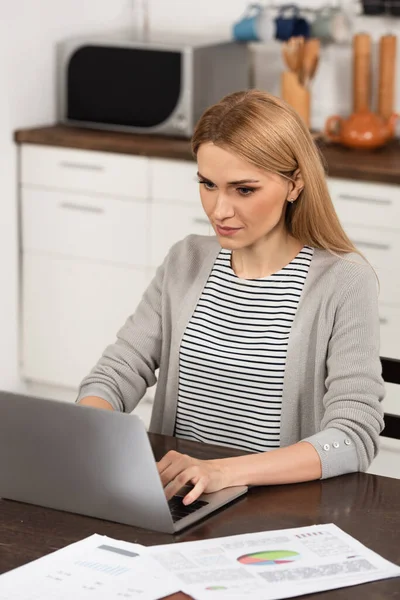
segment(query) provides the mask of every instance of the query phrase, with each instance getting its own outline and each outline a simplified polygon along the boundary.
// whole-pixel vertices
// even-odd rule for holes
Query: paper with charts
[[[166,569],[179,578],[181,589],[197,600],[225,600],[251,598],[255,600],[275,600],[364,583],[385,578],[400,576],[400,568],[373,552],[332,524],[233,536],[152,548],[152,555]]]
[[[17,569],[0,576],[0,600],[154,600],[175,592],[179,589],[179,582],[148,555],[148,549],[140,545],[113,540],[105,536],[94,535],[79,542],[73,544]]]

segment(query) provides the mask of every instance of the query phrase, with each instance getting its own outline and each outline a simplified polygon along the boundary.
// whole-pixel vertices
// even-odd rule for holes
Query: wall
[[[150,23],[153,31],[174,31],[195,34],[219,35],[223,37],[230,37],[232,23],[240,18],[250,0],[204,0],[200,2],[193,0],[148,0],[150,9]],[[312,127],[321,128],[328,116],[337,113],[345,115],[351,110],[352,103],[351,82],[351,47],[328,46],[323,49],[320,63],[313,87],[313,108]],[[370,33],[375,41],[384,33],[393,33],[399,35],[397,69],[397,111],[400,111],[400,18],[358,17],[359,7],[357,0],[343,0],[342,4],[353,19],[355,33],[363,31]],[[279,79],[282,66],[280,43],[273,43],[266,46],[258,45],[254,56],[256,71],[255,85],[279,95]],[[310,8],[317,8],[325,4],[340,4],[329,0],[297,0],[298,5]],[[287,0],[275,0],[274,5],[288,4]],[[374,84],[377,84],[376,67]],[[375,62],[378,56],[375,50]],[[261,4],[270,4],[265,1]]]
[[[17,128],[49,123],[55,120],[55,72],[54,49],[56,42],[66,37],[83,33],[118,29],[131,26],[133,16],[131,0],[0,0],[0,191],[0,275],[1,279],[0,312],[0,389],[16,390],[19,386],[17,362],[17,256],[16,147],[12,140],[13,131]]]

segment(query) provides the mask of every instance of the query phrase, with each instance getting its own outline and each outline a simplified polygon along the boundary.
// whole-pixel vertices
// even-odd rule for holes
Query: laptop
[[[168,533],[175,533],[203,518],[247,492],[247,486],[230,487],[215,493],[204,494],[195,502],[188,506],[182,504],[183,491],[167,502],[145,426],[139,417],[58,401],[0,392],[0,497]]]

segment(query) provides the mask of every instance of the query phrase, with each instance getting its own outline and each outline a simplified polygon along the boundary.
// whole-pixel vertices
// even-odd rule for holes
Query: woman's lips
[[[224,227],[217,225],[216,224],[216,228],[219,235],[224,236],[231,236],[235,234],[241,230],[243,228],[236,228]]]

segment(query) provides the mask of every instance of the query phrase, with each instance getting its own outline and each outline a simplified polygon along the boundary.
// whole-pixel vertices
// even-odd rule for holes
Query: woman
[[[154,432],[241,448],[251,453],[240,457],[202,461],[171,451],[157,464],[168,499],[189,481],[195,486],[183,499],[188,505],[202,493],[240,484],[258,485],[291,483],[330,477],[367,468],[377,452],[383,422],[380,402],[384,394],[379,355],[379,326],[375,272],[357,252],[342,229],[329,196],[321,160],[308,131],[294,111],[282,101],[259,90],[234,93],[208,109],[198,123],[191,144],[197,160],[202,205],[215,231],[216,237],[191,236],[174,245],[134,313],[119,332],[117,342],[108,347],[88,377],[83,381],[78,399],[81,404],[131,412],[149,387],[155,383],[155,370],[160,369],[150,429]]]

